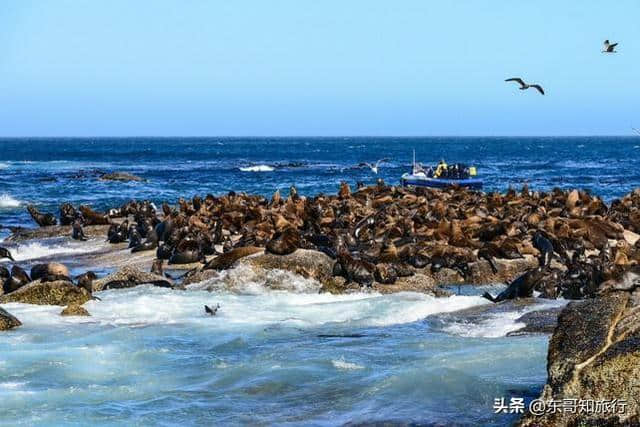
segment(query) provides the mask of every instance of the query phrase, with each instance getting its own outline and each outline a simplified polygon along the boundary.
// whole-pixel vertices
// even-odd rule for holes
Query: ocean
[[[2,306],[24,322],[22,327],[0,335],[0,425],[223,425],[246,424],[334,425],[376,421],[438,425],[506,425],[516,420],[519,414],[494,414],[493,399],[537,396],[546,380],[547,335],[505,336],[520,326],[516,320],[527,308],[496,314],[477,322],[466,322],[446,313],[487,304],[479,295],[488,287],[463,287],[463,294],[441,299],[413,293],[386,295],[363,293],[344,295],[319,294],[316,283],[289,275],[272,278],[287,283],[286,290],[272,291],[239,270],[226,272],[246,279],[240,291],[208,291],[196,286],[183,292],[145,286],[99,293],[102,300],[86,303],[91,318],[60,318],[60,307],[7,304]],[[24,208],[32,202],[41,210],[57,213],[60,203],[89,204],[97,210],[117,206],[133,198],[175,203],[178,198],[235,191],[270,195],[278,188],[285,196],[294,184],[302,195],[336,192],[341,181],[370,184],[378,178],[397,185],[401,174],[409,170],[413,151],[423,164],[434,164],[441,159],[476,166],[488,192],[521,187],[525,182],[533,189],[584,188],[609,202],[640,186],[640,137],[540,138],[150,138],[0,139],[0,226],[35,226]],[[47,255],[72,263],[75,255],[95,249],[102,241],[70,242],[65,239],[45,239],[11,246],[18,262],[26,266]],[[101,172],[126,171],[144,178],[145,182],[109,182],[98,180]],[[387,158],[376,175],[358,164]],[[203,304],[221,304],[217,317],[205,317]],[[561,306],[565,301],[549,301],[549,307]],[[489,288],[495,293],[503,285],[497,284]],[[75,271],[83,271],[83,265],[73,265]],[[9,234],[2,229],[0,240]]]

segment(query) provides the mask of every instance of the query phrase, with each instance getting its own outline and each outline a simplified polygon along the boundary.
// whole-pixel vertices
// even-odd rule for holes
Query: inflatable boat
[[[473,189],[482,189],[483,185],[483,180],[478,178],[457,179],[437,178],[431,178],[421,171],[416,173],[406,173],[402,175],[401,180],[403,186],[416,186],[443,189],[441,188],[461,187]]]

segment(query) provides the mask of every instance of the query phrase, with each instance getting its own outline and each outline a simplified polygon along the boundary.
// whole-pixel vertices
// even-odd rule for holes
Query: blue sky
[[[0,15],[0,136],[258,135],[626,135],[632,125],[640,128],[640,3],[636,0],[562,2],[554,1],[521,2],[512,0],[392,1],[206,1],[184,0],[89,1],[5,0]],[[532,91],[521,92],[503,80],[516,75],[543,85],[548,93],[543,97]],[[620,42],[618,55],[605,55],[599,52],[604,38]]]

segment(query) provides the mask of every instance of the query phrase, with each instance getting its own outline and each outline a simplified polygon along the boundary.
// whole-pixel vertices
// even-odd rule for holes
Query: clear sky
[[[0,136],[38,136],[369,135],[629,135],[631,126],[640,127],[640,0],[519,2],[514,0],[388,1],[267,0],[263,1],[129,0],[124,1],[4,0],[0,11]],[[544,85],[547,95],[542,97],[533,90],[522,92],[503,79],[516,76]],[[604,38],[620,42],[618,54],[606,56],[600,52]]]

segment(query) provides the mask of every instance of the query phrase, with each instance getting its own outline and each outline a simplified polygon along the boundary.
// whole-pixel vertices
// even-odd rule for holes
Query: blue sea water
[[[273,291],[241,271],[228,272],[245,280],[241,289],[208,291],[197,288],[182,292],[146,287],[100,293],[102,300],[86,304],[92,318],[60,318],[60,308],[8,303],[2,306],[22,320],[24,326],[0,335],[0,424],[13,425],[160,425],[291,424],[331,425],[375,421],[413,422],[440,425],[503,425],[514,421],[518,415],[493,414],[494,398],[536,396],[546,379],[547,336],[505,337],[523,311],[506,312],[473,324],[446,317],[444,313],[487,303],[478,296],[484,289],[469,289],[462,295],[440,299],[409,293],[392,295],[358,294],[343,296],[319,295],[313,284],[290,276],[273,278],[291,286],[289,290]],[[118,205],[132,198],[174,203],[178,197],[243,191],[270,195],[278,188],[285,194],[293,183],[302,194],[336,193],[340,181],[373,183],[379,177],[394,185],[409,167],[413,148],[419,161],[434,164],[441,158],[476,165],[488,191],[529,184],[533,189],[585,188],[609,201],[640,186],[639,156],[640,138],[220,138],[0,139],[0,225],[34,226],[24,208],[29,203],[54,213],[62,202],[87,203],[99,210]],[[73,265],[74,256],[103,243],[96,241],[81,243],[45,240],[12,247],[19,262],[27,264],[47,255]],[[101,172],[127,171],[145,178],[146,182],[105,182],[97,179]],[[201,305],[219,302],[222,308],[216,318],[204,317]],[[357,164],[388,157],[377,175]],[[324,334],[358,334],[362,337],[318,337]]]

